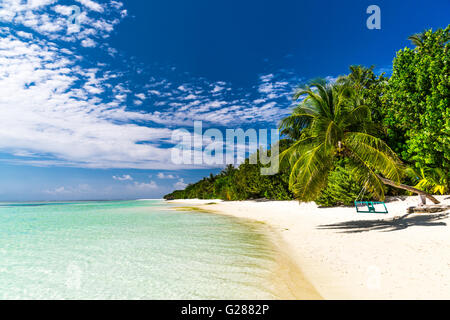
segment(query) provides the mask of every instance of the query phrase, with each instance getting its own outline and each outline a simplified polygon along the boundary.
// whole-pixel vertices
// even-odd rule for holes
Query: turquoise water
[[[254,226],[231,218],[210,214],[169,210],[170,205],[158,200],[143,201],[12,204],[0,203],[0,299],[270,299],[276,297],[270,281],[275,263],[272,250],[265,235]]]

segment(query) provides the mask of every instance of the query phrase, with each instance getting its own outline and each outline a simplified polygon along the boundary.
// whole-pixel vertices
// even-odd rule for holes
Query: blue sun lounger
[[[387,214],[388,210],[384,202],[364,201],[355,201],[355,207],[358,213],[374,213]],[[380,208],[382,204],[382,208],[380,210],[379,206]]]

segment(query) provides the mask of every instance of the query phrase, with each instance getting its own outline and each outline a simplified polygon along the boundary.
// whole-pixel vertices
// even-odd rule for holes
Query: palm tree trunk
[[[440,202],[434,197],[430,194],[416,188],[402,184],[398,184],[393,181],[390,180],[377,175],[378,177],[384,184],[392,186],[396,188],[397,188],[409,191],[415,193],[419,195],[423,195],[424,196],[430,200],[435,204],[440,204]]]

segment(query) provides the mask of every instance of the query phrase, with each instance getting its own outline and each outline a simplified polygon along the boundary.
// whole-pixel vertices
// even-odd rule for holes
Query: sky
[[[195,121],[202,121],[204,128],[233,129],[275,129],[279,120],[293,107],[292,94],[297,87],[319,77],[332,80],[348,71],[350,64],[374,65],[377,73],[390,73],[395,52],[410,45],[406,37],[425,29],[446,27],[449,22],[450,0],[418,1],[354,1],[180,0],[0,0],[0,201],[89,200],[157,198],[222,169],[217,165],[178,165],[171,160],[171,151],[174,145],[171,137],[175,130],[183,128],[191,131]],[[367,29],[366,22],[370,15],[365,10],[373,3],[381,9],[381,29]]]

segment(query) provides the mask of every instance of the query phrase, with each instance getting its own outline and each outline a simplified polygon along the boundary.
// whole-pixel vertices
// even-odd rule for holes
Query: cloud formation
[[[157,174],[157,177],[160,179],[175,179],[176,177],[174,175],[170,174],[165,174],[162,172],[161,172]]]
[[[176,190],[182,190],[186,188],[187,186],[187,184],[185,183],[183,178],[179,179],[173,186],[175,189]]]
[[[72,53],[61,50],[52,43],[45,40],[36,40],[31,44],[24,41],[20,36],[11,34],[9,30],[2,29],[0,41],[0,149],[12,152],[26,151],[47,161],[58,159],[65,161],[69,164],[91,167],[166,167],[170,154],[169,150],[159,148],[159,144],[170,136],[171,131],[165,128],[146,127],[130,123],[117,123],[110,118],[136,118],[133,112],[126,111],[120,102],[120,94],[108,102],[100,96],[107,88],[108,74],[97,68],[84,69],[77,65],[78,60]],[[122,90],[119,85],[111,90],[118,92]]]
[[[44,190],[44,194],[53,195],[53,196],[61,195],[65,196],[68,195],[83,195],[88,194],[93,192],[93,189],[87,184],[81,184],[75,187],[71,187],[63,186],[48,190]]]
[[[275,127],[278,120],[289,111],[291,93],[298,80],[288,71],[264,74],[257,79],[252,92],[248,92],[229,83],[192,77],[175,79],[176,69],[168,66],[157,76],[153,76],[153,69],[128,61],[105,41],[128,12],[119,1],[76,0],[81,10],[74,25],[69,19],[74,13],[72,7],[59,4],[56,0],[5,0],[0,3],[0,22],[6,23],[6,27],[0,27],[0,152],[14,155],[13,159],[0,159],[0,161],[37,166],[64,166],[100,168],[176,169],[183,168],[171,162],[171,136],[174,129],[192,126],[194,121],[205,121],[205,126],[234,127],[257,125]],[[122,60],[131,70],[113,70],[106,58]],[[105,61],[98,61],[101,51],[96,51],[96,60],[89,58],[89,51],[84,51],[81,55],[79,50],[90,50],[94,47],[104,49]],[[133,72],[149,79],[143,85],[131,83],[128,79]],[[160,179],[174,179],[178,177],[163,174]],[[180,187],[185,182],[180,179]]]
[[[134,183],[127,186],[128,189],[137,192],[148,191],[158,189],[158,185],[153,181],[149,181],[151,182],[134,182]]]
[[[122,181],[131,181],[134,179],[129,175],[124,175],[120,176],[115,176],[111,177],[115,180]]]
[[[96,40],[108,38],[116,25],[126,16],[126,11],[122,10],[123,3],[116,1],[112,1],[101,4],[92,0],[75,0],[74,5],[59,5],[57,0],[30,0],[26,1],[18,0],[2,0],[0,4],[0,22],[11,24],[17,27],[24,27],[38,34],[43,35],[52,40],[71,42],[79,42],[86,47],[92,47],[96,45]],[[81,7],[75,6],[80,3]]]
[[[298,84],[302,79],[297,77],[291,72],[281,69],[276,75],[272,74],[261,75],[254,86],[252,92],[245,92],[240,88],[234,88],[231,84],[221,81],[211,83],[204,79],[197,79],[193,78],[191,83],[177,84],[164,80],[150,82],[147,86],[147,93],[151,100],[146,103],[152,103],[158,110],[139,115],[139,120],[145,120],[164,125],[192,125],[194,121],[204,121],[214,125],[231,126],[260,123],[271,123],[275,125],[284,115],[288,114],[292,105],[291,97]]]

